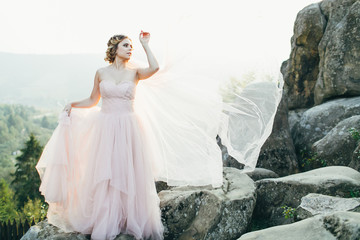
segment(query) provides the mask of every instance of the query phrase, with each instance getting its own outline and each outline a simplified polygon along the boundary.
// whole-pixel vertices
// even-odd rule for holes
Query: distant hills
[[[103,60],[104,54],[78,54],[56,55],[17,54],[0,52],[0,103],[6,103],[10,104],[15,103],[49,109],[60,109],[66,103],[70,101],[76,101],[88,97],[92,90],[95,73],[98,68],[109,64]]]
[[[19,54],[0,52],[0,103],[26,105],[53,111],[57,111],[62,109],[64,105],[70,101],[79,101],[89,96],[92,90],[95,73],[98,68],[109,65],[103,59],[106,54],[75,54],[53,55]],[[262,61],[245,62],[229,61],[219,59],[215,61],[220,65],[208,65],[215,60],[204,56],[197,62],[192,63],[200,73],[205,73],[210,76],[227,80],[233,77],[242,79],[244,73],[258,71],[260,68],[255,66]],[[276,61],[271,61],[269,66],[278,71],[277,67],[272,67]],[[140,59],[146,56],[142,51],[140,55],[135,59]],[[101,100],[98,105],[101,106]],[[142,62],[141,64],[147,64]]]

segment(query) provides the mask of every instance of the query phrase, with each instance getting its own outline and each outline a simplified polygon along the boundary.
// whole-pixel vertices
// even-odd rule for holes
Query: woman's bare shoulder
[[[96,76],[97,74],[101,82],[101,78],[107,71],[108,73],[108,68],[106,67],[100,67],[102,68],[98,68],[96,72]]]
[[[96,72],[99,74],[103,73],[108,71],[108,68],[106,67],[102,67],[98,68]]]

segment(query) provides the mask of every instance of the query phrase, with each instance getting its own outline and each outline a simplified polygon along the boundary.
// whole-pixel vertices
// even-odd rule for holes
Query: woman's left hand
[[[139,41],[140,39],[141,44],[147,44],[149,42],[150,38],[150,33],[148,32],[143,32],[141,29],[141,32],[139,36]]]

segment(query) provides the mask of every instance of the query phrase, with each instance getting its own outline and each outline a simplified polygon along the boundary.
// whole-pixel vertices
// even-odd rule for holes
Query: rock
[[[360,27],[359,23],[360,17],[360,2],[355,0],[324,0],[319,3],[315,3],[308,6],[303,9],[298,13],[294,26],[294,33],[291,39],[291,51],[290,58],[282,64],[281,71],[284,76],[286,93],[290,110],[301,108],[308,108],[325,102],[331,99],[342,97],[360,96]]]
[[[169,190],[161,191],[159,195],[161,202],[162,215],[165,223],[165,239],[235,239],[245,232],[249,225],[256,200],[255,189],[255,184],[247,175],[242,173],[237,169],[224,167],[224,182],[223,186],[219,188],[205,187],[175,187]]]
[[[336,165],[345,166],[349,166],[350,162],[351,162],[354,151],[358,145],[356,140],[352,137],[349,131],[350,128],[354,128],[360,130],[360,115],[357,115],[343,120],[339,123],[323,138],[313,144],[312,148],[314,153],[316,153],[317,158],[322,159],[326,161],[327,166],[332,166]]]
[[[360,171],[360,143],[358,143],[358,145],[356,149],[355,149],[352,157],[352,161],[350,162],[349,167],[351,167],[358,171]]]
[[[166,182],[160,181],[156,181],[155,184],[157,192],[158,193],[163,190],[167,190],[171,188],[172,188],[172,186],[168,186]]]
[[[230,167],[239,169],[243,169],[245,165],[239,162],[234,158],[228,154],[227,147],[223,145],[222,146],[221,139],[218,135],[217,137],[217,143],[220,148],[222,153],[223,167]]]
[[[294,208],[298,207],[301,202],[301,198],[310,193],[318,193],[332,196],[351,197],[351,192],[360,191],[360,173],[352,168],[339,166],[331,166],[317,169],[310,171],[279,178],[256,180],[257,191],[257,199],[253,217],[255,221],[263,221],[268,227],[283,224],[290,221],[284,218],[282,206],[288,206]]]
[[[284,176],[298,172],[298,165],[294,147],[289,128],[288,121],[288,110],[285,97],[283,96],[276,113],[272,130],[271,134],[262,147],[258,158],[257,167],[262,168],[268,169],[273,171],[280,176]]]
[[[355,115],[360,115],[360,97],[354,97],[352,98],[336,99],[311,108],[304,112],[301,117],[299,122],[295,124],[291,133],[294,143],[297,155],[300,156],[300,150],[310,151],[313,144],[325,136],[341,121],[347,118],[351,117]]]
[[[246,174],[254,181],[255,181],[266,178],[278,178],[279,176],[274,172],[270,170],[262,168],[255,168],[255,170],[251,172],[247,172],[244,174]]]
[[[311,193],[303,197],[302,197],[300,206],[296,210],[296,214],[297,220],[301,220],[318,215],[327,215],[332,214],[336,212],[343,211],[354,211],[358,212],[360,209],[360,198],[343,198],[324,195],[320,194]]]
[[[301,117],[306,110],[309,110],[307,109],[295,109],[297,110],[292,110],[288,112],[288,122],[290,130],[290,133],[294,131],[294,126],[300,121]]]
[[[47,219],[46,219],[32,226],[31,227],[21,239],[22,240],[39,240],[37,239],[46,240],[65,239],[70,240],[85,240],[90,239],[90,235],[86,235],[75,232],[70,233],[66,233],[60,229],[48,223]],[[129,235],[121,234],[114,239],[117,240],[135,240],[135,238]]]
[[[238,240],[255,240],[253,239],[270,240],[278,239],[287,240],[355,240],[360,239],[360,214],[351,212],[339,212],[326,216],[318,216],[310,218],[294,223],[286,225],[273,227],[259,231],[252,232],[242,235]]]
[[[281,68],[281,72],[283,73],[285,82],[285,89],[288,101],[289,109],[303,108],[313,106],[314,102],[314,88],[317,78],[319,70],[318,66],[320,59],[319,60],[318,46],[325,30],[326,24],[326,19],[322,14],[318,3],[314,3],[306,7],[298,13],[295,21],[294,30],[294,34],[291,39],[291,52],[289,60],[284,62]]]
[[[321,10],[329,20],[324,34],[319,44],[319,53],[320,57],[319,72],[314,91],[315,99],[315,104],[319,104],[331,99],[338,97],[351,96],[360,96],[360,36],[360,2],[355,0],[328,0],[320,3]]]
[[[339,240],[355,240],[360,239],[360,215],[359,213],[347,212],[339,212],[329,216],[325,216],[323,219],[324,227],[329,231]]]
[[[44,220],[40,222],[39,222],[35,225],[31,226],[29,230],[26,233],[21,239],[22,240],[34,240],[39,239],[48,240],[59,239],[80,240],[84,240],[88,239],[85,235],[77,233],[66,233],[58,228],[52,225],[47,222],[47,219]]]

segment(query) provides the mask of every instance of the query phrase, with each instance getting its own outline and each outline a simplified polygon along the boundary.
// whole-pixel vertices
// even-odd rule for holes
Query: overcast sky
[[[105,53],[107,40],[113,35],[123,33],[133,39],[134,47],[134,56],[146,59],[137,37],[140,30],[149,31],[151,35],[150,45],[160,62],[168,42],[171,49],[180,53],[195,52],[206,60],[221,59],[223,65],[232,68],[237,64],[248,61],[260,61],[280,63],[288,58],[290,51],[290,40],[296,15],[301,9],[310,4],[319,1],[309,0],[298,0],[294,1],[284,0],[260,0],[254,1],[230,0],[181,0],[177,1],[167,0],[73,0],[15,0],[9,1],[1,0],[0,5],[0,21],[1,29],[0,52],[48,54],[89,53]]]

